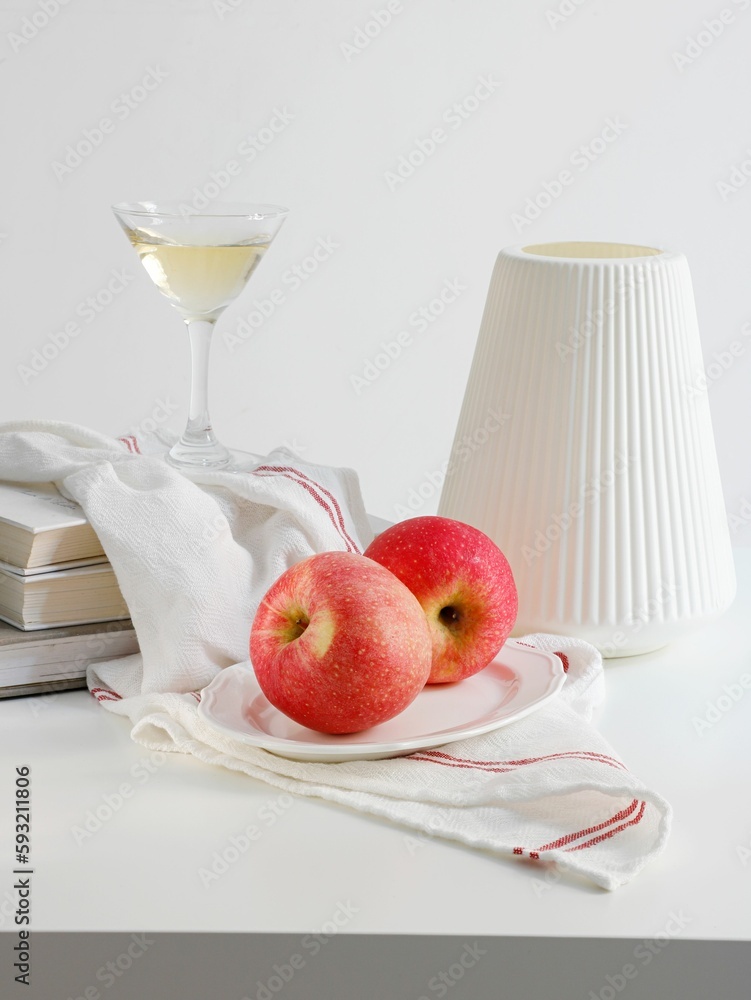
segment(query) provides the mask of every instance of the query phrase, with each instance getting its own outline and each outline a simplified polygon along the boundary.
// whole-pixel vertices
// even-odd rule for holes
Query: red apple
[[[250,655],[258,683],[271,704],[302,725],[324,733],[341,734],[362,731],[397,715],[413,701],[427,681],[431,665],[431,640],[425,617],[418,601],[405,585],[379,564],[358,554],[336,551],[313,555],[283,573],[264,596],[254,619],[250,639]]]
[[[392,526],[377,537],[366,550],[365,555],[386,567],[402,581],[418,599],[428,620],[432,641],[432,664],[428,683],[442,683],[458,681],[477,673],[493,660],[510,634],[516,618],[518,606],[517,590],[508,561],[495,543],[481,531],[465,523],[439,516],[423,516],[409,519]]]

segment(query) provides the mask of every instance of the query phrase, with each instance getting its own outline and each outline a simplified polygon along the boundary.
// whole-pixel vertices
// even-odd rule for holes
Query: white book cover
[[[61,579],[73,580],[71,590],[79,590],[74,580],[88,577],[99,576],[103,578],[102,582],[110,584],[114,581],[115,589],[107,606],[114,608],[121,606],[125,609],[124,602],[116,586],[116,578],[110,564],[106,562],[95,565],[61,571],[47,572],[29,578],[0,568],[0,583],[13,580],[25,589],[35,584],[50,581],[58,584]],[[106,614],[94,615],[92,609],[86,617],[60,621],[29,621],[22,623],[16,619],[0,612],[0,621],[6,622],[23,631],[32,631],[54,627],[68,627],[108,621],[124,620],[129,617],[126,610],[121,614]],[[32,611],[28,617],[38,617]]]
[[[52,483],[23,483],[11,484],[0,481],[0,521],[25,529],[34,534],[49,530],[86,524],[87,520],[81,507],[76,503],[62,496]]]
[[[85,686],[86,668],[92,663],[130,656],[139,650],[135,631],[130,621],[116,622],[72,628],[52,628],[37,632],[24,632],[0,622],[0,699],[26,694]]]
[[[105,623],[85,623],[74,627],[52,626],[33,635],[13,624],[0,619],[0,662],[7,661],[9,657],[14,663],[17,657],[26,657],[27,653],[33,655],[33,662],[45,662],[59,659],[60,650],[80,644],[88,649],[95,648],[96,655],[100,655],[100,650],[106,650],[110,643],[116,643],[124,635],[135,637],[135,632],[132,623],[126,619],[113,620]]]
[[[95,633],[89,636],[69,638],[58,642],[42,643],[30,643],[19,650],[11,650],[9,655],[0,657],[0,686],[12,685],[50,679],[67,674],[84,674],[88,664],[137,653],[139,649],[134,630],[130,629],[115,633]]]
[[[59,570],[48,567],[39,567],[40,572],[32,574],[33,578],[29,583],[35,583],[50,580],[58,581],[64,578],[71,578],[101,574],[108,574],[113,575],[111,564],[105,560],[98,559],[91,563],[84,561],[84,565]],[[27,581],[27,575],[19,572],[17,567],[10,566],[5,563],[0,563],[0,577],[4,575],[21,582]]]
[[[89,617],[85,619],[57,622],[52,625],[48,623],[40,623],[26,624],[22,626],[16,621],[0,613],[0,621],[8,624],[24,632],[30,632],[44,630],[48,630],[53,627],[58,628],[68,627],[92,624],[106,623],[112,621],[123,621],[129,618],[128,614],[119,615],[115,616],[109,615],[103,618],[93,618]]]
[[[94,566],[105,566],[109,568],[109,563],[106,557],[100,555],[86,559],[57,563],[50,565],[28,568],[19,567],[0,560],[0,572],[4,572],[23,580],[65,571],[72,569]]]

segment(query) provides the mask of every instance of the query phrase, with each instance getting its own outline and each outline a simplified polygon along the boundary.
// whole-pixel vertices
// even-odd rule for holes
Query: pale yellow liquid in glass
[[[128,235],[150,277],[186,320],[213,320],[240,294],[271,242],[261,237],[257,242],[226,246],[188,246],[144,241],[143,234],[130,230]]]

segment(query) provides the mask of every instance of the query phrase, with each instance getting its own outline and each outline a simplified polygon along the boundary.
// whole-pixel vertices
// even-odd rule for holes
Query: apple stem
[[[300,612],[294,617],[290,616],[287,620],[288,624],[285,630],[287,642],[292,642],[301,637],[307,628],[310,622],[310,620],[304,612]]]

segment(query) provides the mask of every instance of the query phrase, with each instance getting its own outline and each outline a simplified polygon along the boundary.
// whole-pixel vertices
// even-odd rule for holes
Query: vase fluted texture
[[[703,371],[703,361],[688,262],[681,253],[623,244],[561,243],[503,249],[496,262],[438,513],[471,523],[492,537],[508,557],[519,591],[519,615],[514,635],[539,631],[563,633],[589,640],[608,657],[648,652],[717,617],[731,604],[735,593],[735,573]]]

